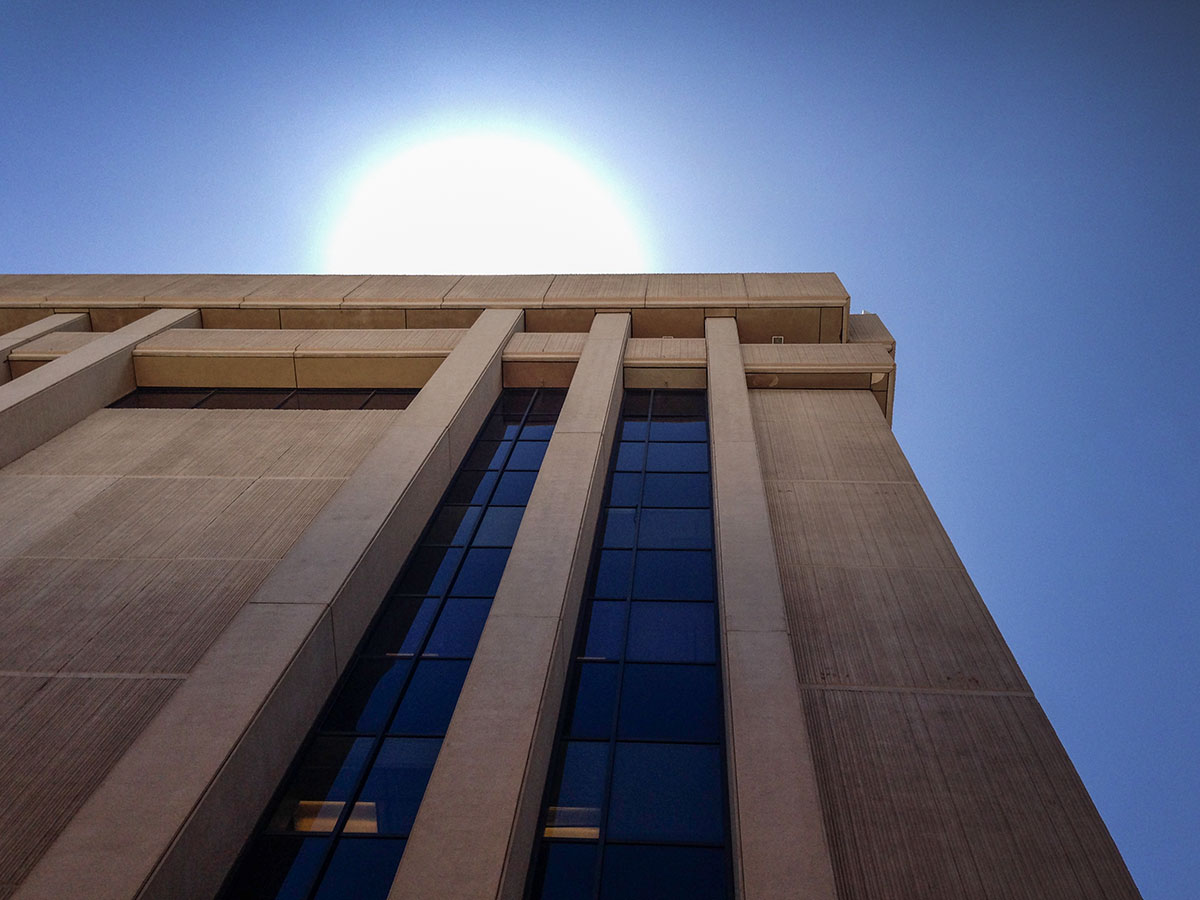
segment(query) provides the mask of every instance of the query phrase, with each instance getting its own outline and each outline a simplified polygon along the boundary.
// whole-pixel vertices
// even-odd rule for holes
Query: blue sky
[[[836,270],[852,294],[854,310],[878,311],[899,341],[895,432],[1147,897],[1192,897],[1200,880],[1200,625],[1196,334],[1200,332],[1200,4],[1130,3],[685,4],[103,3],[0,0],[0,271],[317,271],[332,219],[357,174],[420,136],[492,129],[544,137],[593,166],[636,211],[656,271]]]

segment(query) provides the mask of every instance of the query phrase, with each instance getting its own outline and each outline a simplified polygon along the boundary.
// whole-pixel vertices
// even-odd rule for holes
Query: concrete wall
[[[841,900],[909,900],[913,898],[1026,898],[1036,900],[1138,897],[1138,892],[1089,797],[1002,639],[869,391],[789,391],[752,391],[751,404],[792,637],[838,889]]]

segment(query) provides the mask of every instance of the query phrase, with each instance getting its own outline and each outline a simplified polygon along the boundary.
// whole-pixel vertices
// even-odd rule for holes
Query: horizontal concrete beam
[[[200,314],[195,310],[161,310],[139,319],[0,387],[0,466],[5,465],[134,389],[133,349],[141,342],[167,329],[200,326]]]
[[[62,331],[87,331],[90,326],[89,317],[85,314],[54,314],[22,327],[0,335],[0,385],[12,379],[7,362],[12,351],[47,334]]]

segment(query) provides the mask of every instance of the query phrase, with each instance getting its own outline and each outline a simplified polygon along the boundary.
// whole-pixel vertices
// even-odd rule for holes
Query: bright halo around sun
[[[329,238],[324,271],[347,273],[491,274],[547,272],[640,272],[649,270],[647,256],[633,219],[615,192],[583,164],[545,142],[507,135],[467,135],[434,140],[409,149],[365,175],[355,187]]]

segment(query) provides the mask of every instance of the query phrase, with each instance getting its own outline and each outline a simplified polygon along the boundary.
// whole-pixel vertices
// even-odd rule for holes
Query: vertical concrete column
[[[527,507],[506,568],[393,885],[389,898],[476,900],[522,897],[594,538],[594,534],[622,397],[622,363],[631,320],[628,314],[596,315]]]
[[[424,387],[245,604],[39,862],[16,895],[19,900],[82,897],[98,900],[209,900],[215,895],[312,725],[357,644],[499,394],[503,348],[522,322],[522,310],[486,310]],[[154,797],[156,802],[129,812],[137,797]]]
[[[8,382],[11,378],[8,360],[10,352],[31,341],[50,333],[60,331],[90,331],[90,318],[85,312],[75,314],[53,314],[30,324],[0,335],[0,384]]]
[[[0,466],[5,465],[134,389],[135,383],[132,353],[137,344],[169,328],[201,326],[198,310],[172,310],[157,311],[42,366],[20,378],[0,385]]]
[[[717,566],[724,671],[729,780],[737,896],[746,900],[767,900],[780,897],[835,898],[835,885],[787,622],[736,323],[732,318],[708,318],[705,323],[707,352]]]

